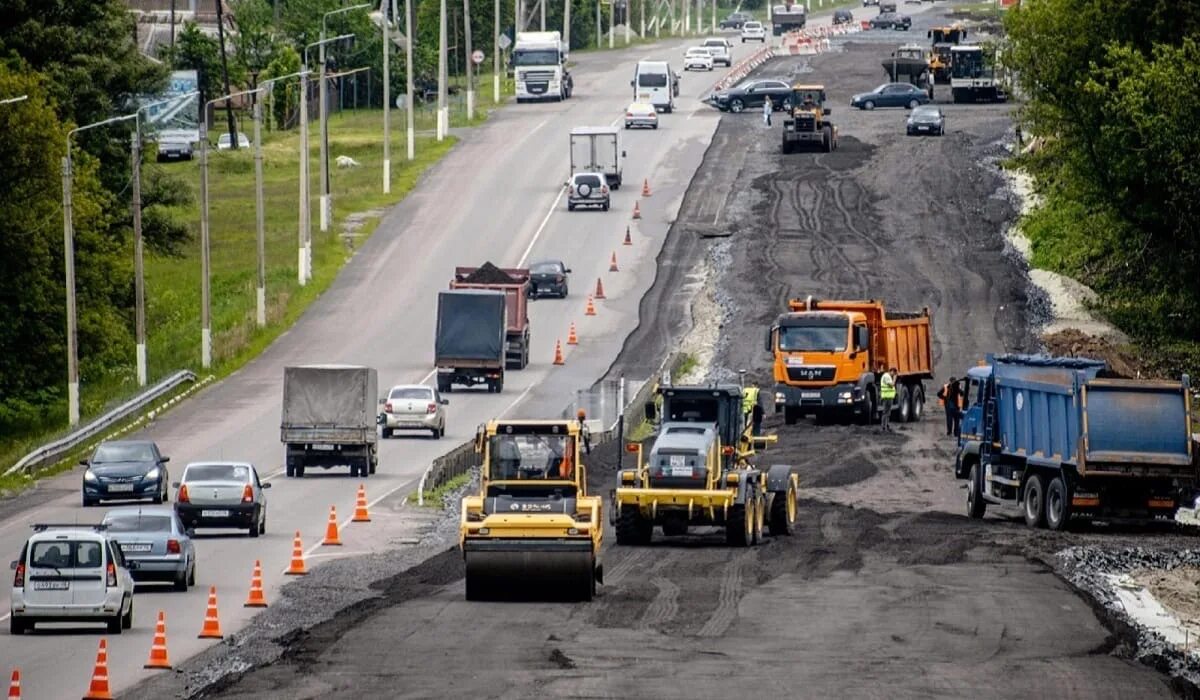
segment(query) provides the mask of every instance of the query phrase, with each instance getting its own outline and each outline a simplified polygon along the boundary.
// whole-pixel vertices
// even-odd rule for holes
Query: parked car
[[[912,23],[910,16],[893,12],[883,12],[869,20],[869,27],[873,29],[910,30]]]
[[[734,12],[719,22],[719,29],[741,29],[746,22],[752,19],[752,15],[741,12]]]
[[[728,40],[722,37],[710,37],[705,40],[703,46],[708,49],[713,59],[714,63],[721,63],[727,67],[730,67],[732,63],[732,46]]]
[[[168,507],[125,507],[108,510],[102,522],[127,561],[139,563],[131,574],[135,582],[151,581],[173,583],[174,590],[184,592],[195,583],[196,556],[191,534],[183,525],[175,511]]]
[[[685,71],[692,70],[701,70],[712,71],[714,68],[714,58],[708,49],[704,47],[692,47],[687,50],[684,57],[683,68]]]
[[[776,110],[790,108],[791,91],[791,85],[785,81],[773,79],[749,81],[724,91],[714,94],[709,101],[720,110],[737,113],[749,108],[761,108],[766,98],[770,97]]]
[[[863,0],[862,5],[863,7],[872,6],[870,5],[879,6],[879,0]]]
[[[611,206],[610,191],[606,177],[600,173],[589,173],[585,172],[574,174],[567,184],[569,188],[568,195],[568,210],[572,211],[578,206],[597,206],[607,212]]]
[[[230,150],[232,141],[228,132],[224,132],[219,135],[217,145],[218,150]],[[246,134],[238,132],[237,137],[238,149],[247,149],[252,146]]]
[[[746,21],[741,28],[741,43],[745,43],[749,40],[756,40],[765,43],[766,39],[766,30],[763,24],[758,21]]]
[[[913,109],[907,120],[906,129],[907,135],[929,134],[940,136],[944,134],[944,127],[945,119],[941,108],[933,105],[923,105]]]
[[[193,147],[191,143],[184,139],[161,139],[157,145],[157,160],[160,162],[172,160],[191,160],[193,156]]]
[[[886,83],[869,92],[854,95],[851,101],[851,106],[866,110],[871,110],[877,107],[898,107],[913,108],[930,102],[929,95],[919,87],[908,83]]]
[[[638,126],[645,126],[656,130],[658,126],[657,110],[654,105],[646,102],[633,102],[626,108],[625,117],[625,128],[628,129]]]
[[[163,503],[169,499],[169,475],[166,467],[169,457],[163,456],[153,441],[130,440],[105,442],[98,446],[90,459],[81,460],[80,464],[86,467],[82,482],[82,505],[87,508],[104,500],[130,500],[151,499],[155,503]]]
[[[417,384],[418,385],[399,385],[391,388],[385,401],[383,409],[382,434],[383,438],[391,438],[395,431],[408,430],[430,430],[435,440],[444,436],[446,419],[444,406],[448,405],[449,401],[441,397],[437,390],[429,386]]]
[[[199,527],[246,529],[251,538],[266,533],[267,501],[264,491],[272,487],[270,483],[262,483],[254,466],[244,462],[199,462],[187,464],[180,481],[173,484],[177,489],[175,510],[185,527],[193,530]]]
[[[548,296],[566,298],[569,293],[569,276],[571,271],[562,260],[544,260],[530,264],[530,297],[537,298]]]
[[[127,562],[102,525],[74,525],[62,526],[37,524],[12,565],[14,575],[10,601],[10,634],[21,635],[39,622],[104,622],[112,635],[132,627],[134,584],[131,572],[140,566],[135,562]]]
[[[853,13],[847,9],[839,9],[834,12],[832,19],[832,24],[836,25],[845,24],[850,24],[854,22]]]

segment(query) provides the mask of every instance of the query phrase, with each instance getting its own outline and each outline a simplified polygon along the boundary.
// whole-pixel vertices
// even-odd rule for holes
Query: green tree
[[[298,114],[299,96],[299,80],[294,78],[274,82],[269,98],[269,102],[277,128],[283,129],[290,128]],[[260,77],[260,83],[269,79],[292,75],[301,70],[301,60],[299,54],[290,46],[285,45],[277,52]]]
[[[252,77],[262,72],[272,60],[278,48],[280,38],[274,24],[273,7],[265,0],[235,0],[231,3],[232,19],[238,31],[232,36],[235,61],[241,71]]]

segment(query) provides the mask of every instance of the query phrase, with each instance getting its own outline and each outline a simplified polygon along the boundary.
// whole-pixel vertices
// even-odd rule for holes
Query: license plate
[[[125,543],[120,545],[120,547],[123,552],[148,552],[152,550],[152,545],[148,543]]]
[[[69,581],[33,581],[33,590],[69,590]]]
[[[319,444],[317,445],[312,445],[311,448],[315,450],[326,450],[331,451],[335,450],[335,446],[328,444]]]
[[[817,399],[821,397],[820,392],[801,392],[801,398],[808,399]]]
[[[928,126],[918,126],[918,130],[923,131],[927,131],[931,128]]]
[[[692,477],[694,474],[693,468],[689,467],[670,467],[671,476],[676,477]]]
[[[131,484],[112,484],[108,486],[108,492],[132,492],[134,489],[134,485],[130,483]]]
[[[224,518],[230,516],[230,510],[201,510],[201,517],[214,518]]]

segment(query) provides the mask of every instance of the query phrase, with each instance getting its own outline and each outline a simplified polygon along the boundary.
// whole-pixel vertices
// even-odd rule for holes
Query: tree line
[[[1172,370],[1200,367],[1200,331],[1200,155],[1200,4],[1158,0],[1037,0],[1008,11],[1005,22],[1010,44],[1007,61],[1017,72],[1026,99],[1020,114],[1024,132],[1038,138],[1041,148],[1022,159],[1037,180],[1043,203],[1025,222],[1037,264],[1069,274],[1092,286],[1100,294],[1099,311],[1141,342],[1173,350]]]

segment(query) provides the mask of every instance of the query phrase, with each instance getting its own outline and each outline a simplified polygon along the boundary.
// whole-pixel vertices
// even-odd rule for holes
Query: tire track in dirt
[[[700,629],[698,635],[702,637],[715,637],[723,635],[736,618],[739,603],[743,594],[743,568],[751,557],[757,553],[751,549],[737,554],[725,565],[722,571],[718,604],[707,621]]]
[[[679,609],[678,601],[680,589],[678,585],[664,576],[659,575],[651,579],[651,583],[659,590],[658,594],[647,608],[637,626],[638,629],[656,629],[663,624],[673,620]]]

